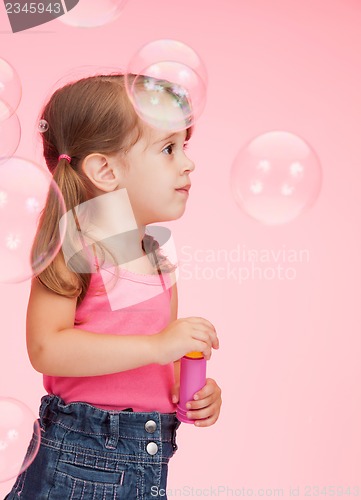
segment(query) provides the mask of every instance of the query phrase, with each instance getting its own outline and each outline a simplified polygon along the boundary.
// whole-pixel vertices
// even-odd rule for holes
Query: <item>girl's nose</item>
[[[186,171],[192,172],[195,168],[195,163],[189,158],[185,155],[184,154],[184,159],[182,167],[183,172]]]

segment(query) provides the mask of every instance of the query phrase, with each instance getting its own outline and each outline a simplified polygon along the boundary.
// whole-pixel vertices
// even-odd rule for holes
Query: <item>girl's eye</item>
[[[161,151],[168,155],[171,155],[173,152],[174,144],[171,144],[167,146]]]

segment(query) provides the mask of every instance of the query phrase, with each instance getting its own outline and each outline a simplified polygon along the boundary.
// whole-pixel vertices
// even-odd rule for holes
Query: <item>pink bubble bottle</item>
[[[188,423],[194,423],[194,420],[187,418],[186,414],[187,412],[186,403],[193,400],[193,395],[204,386],[206,382],[206,361],[202,353],[194,351],[189,353],[181,358],[180,375],[180,395],[176,415],[181,422]]]

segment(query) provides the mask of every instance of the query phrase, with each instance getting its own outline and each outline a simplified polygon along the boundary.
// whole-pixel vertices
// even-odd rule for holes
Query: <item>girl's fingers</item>
[[[187,319],[194,323],[202,324],[213,331],[216,332],[216,330],[213,324],[209,321],[204,318],[200,317],[189,317]]]
[[[200,328],[198,327],[203,327],[201,328],[212,340],[212,347],[216,349],[220,348],[219,347],[219,341],[218,339],[216,330],[213,324],[207,320],[203,318],[199,317],[192,317],[187,319],[189,320],[196,325],[198,325],[194,327],[199,330]]]
[[[215,349],[219,349],[219,340],[217,336],[215,336],[214,340],[213,338],[212,347]]]
[[[206,384],[199,390],[197,392],[194,396],[197,396],[193,399],[203,399],[213,394],[217,397],[221,395],[221,390],[214,379],[210,378],[206,378]]]
[[[172,402],[174,403],[178,403],[179,401],[179,392],[180,388],[179,383],[178,384],[174,384],[171,390],[171,394]]]
[[[197,327],[193,327],[192,334],[193,338],[200,340],[206,343],[211,347],[212,343],[210,335],[207,334],[204,330]]]
[[[218,349],[219,347],[219,343],[218,338],[214,332],[210,332],[209,330],[205,330],[201,328],[198,326],[194,326],[193,329],[193,336],[198,340],[200,340],[207,343],[211,349],[213,346],[213,348]]]
[[[218,420],[219,414],[211,417],[207,418],[203,420],[196,420],[194,424],[195,426],[200,427],[207,427],[212,425]]]
[[[208,407],[208,406],[214,402],[215,402],[215,400],[212,395],[197,401],[190,401],[186,403],[186,405],[187,409],[191,410],[195,410]]]
[[[208,360],[210,359],[212,352],[211,353],[212,349],[211,346],[209,342],[207,342],[207,339],[203,340],[198,338],[198,334],[197,336],[192,339],[196,342],[192,348],[193,351],[198,351],[203,353],[204,357]]]
[[[197,410],[187,411],[187,418],[194,420],[211,419],[212,419],[212,423],[214,418],[217,420],[219,413],[219,409],[218,404],[214,403],[208,406],[208,407]],[[212,425],[210,424],[208,423],[208,425]]]

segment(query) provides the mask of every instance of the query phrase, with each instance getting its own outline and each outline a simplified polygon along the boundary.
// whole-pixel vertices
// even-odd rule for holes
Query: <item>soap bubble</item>
[[[16,114],[15,114],[2,121],[0,121],[0,164],[5,161],[15,153],[18,147],[20,141],[21,133],[21,129],[19,120]]]
[[[102,26],[112,22],[119,17],[127,1],[128,0],[88,0],[84,1],[79,1],[78,4],[64,15],[59,17],[59,21],[67,25],[78,28],[90,28]]]
[[[0,58],[0,122],[9,118],[16,110],[20,102],[22,93],[21,82],[17,73],[13,67],[5,60]]]
[[[38,130],[40,133],[44,133],[49,129],[49,125],[47,121],[43,119],[41,119],[38,124]]]
[[[204,108],[206,100],[207,82],[207,73],[204,65],[200,58],[192,48],[181,42],[173,40],[157,40],[149,43],[141,48],[132,58],[127,68],[125,81],[127,92],[139,117],[153,127],[169,131],[178,131],[190,127],[198,119]]]
[[[0,397],[0,483],[13,478],[20,474],[28,468],[35,458],[39,450],[41,437],[39,422],[35,418],[31,410],[23,403],[13,398]]]
[[[258,136],[241,149],[234,162],[231,171],[231,190],[238,205],[251,217],[262,223],[270,225],[283,224],[295,218],[314,203],[320,191],[322,179],[322,173],[319,160],[313,149],[301,138],[291,133],[282,131],[273,131]]]
[[[0,282],[7,283],[17,283],[28,279],[44,270],[55,257],[61,246],[66,226],[59,232],[58,227],[54,232],[53,240],[46,249],[32,254],[33,241],[37,230],[39,219],[49,192],[53,197],[58,210],[62,215],[66,212],[63,198],[57,185],[48,171],[32,162],[21,158],[14,157],[9,159],[0,166]]]

